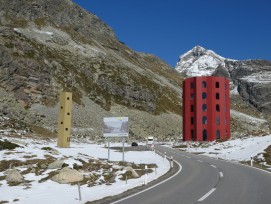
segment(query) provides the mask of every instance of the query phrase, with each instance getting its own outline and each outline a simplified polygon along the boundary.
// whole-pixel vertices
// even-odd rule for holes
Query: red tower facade
[[[195,77],[189,78],[183,81],[183,141],[209,141],[225,139],[230,139],[230,109],[229,80],[223,77],[207,76],[201,77]]]

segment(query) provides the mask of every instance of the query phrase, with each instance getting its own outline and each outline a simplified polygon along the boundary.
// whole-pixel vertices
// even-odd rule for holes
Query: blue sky
[[[179,0],[74,0],[74,2],[97,16],[113,29],[118,39],[135,51],[150,53],[157,56],[174,67],[176,64],[180,55],[193,48],[194,46],[199,45],[211,50],[224,57],[238,60],[253,59],[262,59],[271,60],[271,1],[267,0],[197,0],[187,1]]]

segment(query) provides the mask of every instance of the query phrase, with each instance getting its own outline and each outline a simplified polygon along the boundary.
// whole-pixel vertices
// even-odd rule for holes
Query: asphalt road
[[[271,174],[254,168],[224,161],[200,156],[160,146],[156,146],[156,150],[167,153],[167,156],[173,156],[173,159],[181,164],[181,171],[173,178],[155,187],[134,196],[114,202],[120,204],[136,204],[140,203],[149,204],[191,204],[195,203],[218,204],[271,204]]]

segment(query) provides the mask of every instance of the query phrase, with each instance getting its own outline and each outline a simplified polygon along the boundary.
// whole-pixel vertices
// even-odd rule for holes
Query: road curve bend
[[[177,150],[161,146],[156,146],[156,149],[161,152],[166,152],[167,156],[171,157],[182,165],[182,171],[173,178],[156,186],[136,195],[115,202],[113,203],[124,204],[124,203],[135,204],[141,203],[148,204],[155,204],[159,203],[164,204],[177,204],[175,203],[186,204],[200,203],[209,204],[271,204],[271,192],[270,188],[271,184],[271,174],[267,172],[239,164],[191,154]]]

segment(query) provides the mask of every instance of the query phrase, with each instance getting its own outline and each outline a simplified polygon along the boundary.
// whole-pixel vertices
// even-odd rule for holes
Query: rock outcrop
[[[6,175],[7,173],[6,177],[6,181],[11,184],[19,184],[23,182],[24,180],[23,176],[21,175],[19,171],[15,169],[10,169],[12,170],[7,170]]]
[[[247,60],[243,61],[227,62],[225,65],[230,74],[230,78],[237,87],[237,89],[241,97],[246,101],[247,101],[255,107],[260,111],[267,114],[271,112],[271,96],[270,92],[271,88],[271,61],[259,60]]]
[[[51,180],[61,184],[66,184],[70,183],[79,182],[83,180],[83,174],[77,171],[78,170],[70,169],[69,167],[65,167],[59,171],[59,173],[52,177]]]
[[[131,173],[134,178],[138,178],[139,176],[135,170],[130,166],[126,166],[128,167],[124,167],[123,170],[126,171],[131,172]]]
[[[57,160],[49,164],[47,168],[50,169],[61,169],[64,163],[64,161],[62,160]]]

